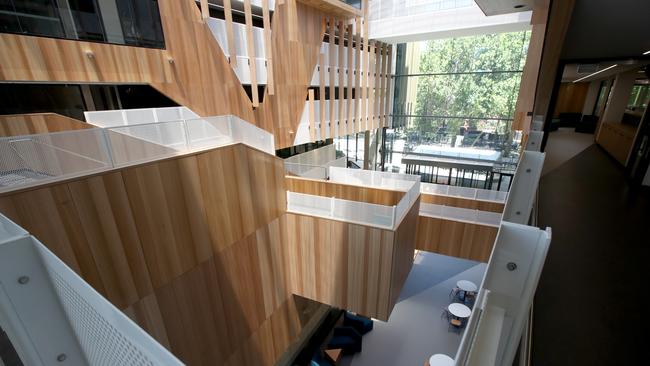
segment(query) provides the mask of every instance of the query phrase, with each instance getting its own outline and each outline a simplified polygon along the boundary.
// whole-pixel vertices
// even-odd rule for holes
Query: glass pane
[[[65,1],[47,0],[0,0],[0,32],[14,33],[119,44],[157,48],[164,48],[164,38],[157,0],[69,0]]]

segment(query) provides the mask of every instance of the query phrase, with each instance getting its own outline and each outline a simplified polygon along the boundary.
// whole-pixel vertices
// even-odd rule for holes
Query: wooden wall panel
[[[550,0],[535,0],[531,22],[532,27],[528,50],[526,59],[522,74],[518,97],[515,108],[514,119],[512,126],[513,130],[521,130],[528,131],[533,117],[527,114],[532,113],[533,109],[544,43]]]
[[[559,89],[554,111],[553,116],[558,118],[560,113],[582,113],[590,83],[561,83]]]
[[[280,219],[287,233],[286,245],[282,248],[287,270],[286,274],[293,293],[327,304],[343,308],[383,320],[387,320],[397,300],[403,284],[411,269],[415,244],[415,226],[417,222],[419,207],[419,201],[411,209],[398,228],[394,231],[309,216],[288,213]]]
[[[288,176],[285,178],[287,190],[293,192],[324,196],[325,197],[335,197],[341,199],[391,206],[397,205],[404,195],[404,192],[378,189],[337,183],[321,180]]]
[[[189,365],[224,364],[241,356],[248,363],[271,365],[293,341],[300,331],[295,306],[289,312],[287,303],[291,297],[282,248],[287,239],[280,221],[286,210],[286,194],[282,160],[242,145],[233,145],[195,154],[165,160],[36,188],[0,195],[0,211],[32,233],[97,290]]]
[[[411,208],[402,221],[395,232],[395,236],[393,262],[393,270],[391,276],[391,283],[390,304],[395,304],[401,291],[402,287],[408,276],[412,267],[415,247],[416,247],[416,236],[419,214],[420,199],[418,199]]]
[[[416,249],[432,252],[445,255],[483,262],[487,262],[489,258],[498,231],[498,227],[485,226],[461,222],[423,216],[419,216],[418,220],[416,242]]]
[[[8,34],[0,34],[0,81],[68,82],[73,83],[129,83],[148,84],[178,103],[188,107],[202,116],[232,114],[274,133],[276,148],[292,146],[304,107],[313,71],[317,62],[324,33],[322,19],[330,15],[330,32],[344,18],[332,19],[333,13],[317,9],[294,0],[288,0],[274,11],[270,34],[265,30],[266,39],[270,38],[269,75],[273,87],[267,87],[258,109],[248,97],[230,65],[237,63],[232,46],[232,28],[226,18],[230,56],[230,62],[217,43],[194,0],[159,0],[159,6],[165,39],[165,50]],[[367,24],[364,20],[364,53],[368,53]],[[345,26],[339,32],[344,38]],[[332,135],[339,130],[331,129]]]
[[[293,293],[317,301],[381,319],[386,320],[392,307],[389,303],[394,232],[360,225],[288,213],[285,216],[288,241],[284,247],[289,280]]]
[[[93,126],[78,120],[54,113],[35,113],[31,114],[5,115],[0,115],[0,137],[11,136],[46,133],[93,128]]]
[[[463,208],[485,211],[502,213],[504,208],[504,203],[475,200],[456,197],[437,195],[421,194],[421,202]]]

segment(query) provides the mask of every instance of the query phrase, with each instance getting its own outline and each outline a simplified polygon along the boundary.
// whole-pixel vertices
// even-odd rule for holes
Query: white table
[[[459,280],[457,283],[457,287],[461,290],[467,292],[474,292],[478,289],[476,284],[470,281],[466,280]]]
[[[467,318],[471,315],[471,311],[472,312],[470,308],[463,304],[457,303],[453,303],[448,306],[448,308],[449,312],[453,315],[459,318]]]
[[[446,355],[442,354],[436,354],[432,356],[431,356],[429,360],[429,366],[454,366],[455,362],[452,358]]]

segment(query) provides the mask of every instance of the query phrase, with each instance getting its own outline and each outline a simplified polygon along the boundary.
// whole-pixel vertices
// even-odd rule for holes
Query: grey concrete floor
[[[540,227],[551,226],[552,240],[535,298],[532,352],[534,366],[577,365],[637,365],[648,364],[648,286],[650,279],[647,274],[650,256],[650,192],[647,188],[631,189],[624,176],[623,167],[596,145],[591,145],[542,177],[540,182],[539,221]],[[548,148],[553,149],[553,133]]]
[[[486,264],[424,252],[419,253],[416,260],[388,322],[375,321],[374,330],[363,337],[363,351],[343,360],[342,365],[362,366],[395,365],[406,365],[421,366],[432,354],[441,353],[454,357],[463,335],[449,330],[448,322],[440,317],[443,310],[450,302],[449,293],[459,279],[469,280],[479,285],[485,272]]]

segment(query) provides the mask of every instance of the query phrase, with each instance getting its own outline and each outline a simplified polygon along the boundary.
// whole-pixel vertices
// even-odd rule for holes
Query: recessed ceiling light
[[[525,5],[521,4],[517,5],[514,6],[515,9],[519,9],[525,7]]]
[[[650,54],[650,50],[649,50],[645,52],[644,51],[643,55],[649,55]]]

